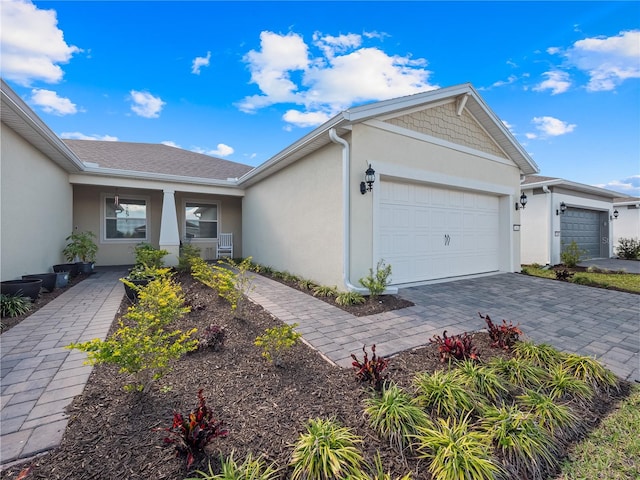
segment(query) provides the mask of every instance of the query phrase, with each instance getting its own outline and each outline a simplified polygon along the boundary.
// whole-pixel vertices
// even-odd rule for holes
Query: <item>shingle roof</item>
[[[551,177],[536,175],[527,175],[525,178],[524,182],[522,182],[522,185],[530,184],[534,183],[550,181],[557,180],[562,180],[559,178],[555,177]]]
[[[161,144],[83,140],[63,140],[66,145],[84,162],[96,164],[102,168],[154,173],[221,180],[240,177],[250,171],[254,167],[230,161]]]

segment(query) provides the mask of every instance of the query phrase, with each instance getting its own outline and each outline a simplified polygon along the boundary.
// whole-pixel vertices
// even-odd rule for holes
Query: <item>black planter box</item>
[[[34,279],[42,279],[42,288],[48,292],[52,292],[56,286],[57,277],[57,273],[44,273],[40,274],[36,274],[24,275],[22,277],[23,280]]]
[[[24,297],[28,297],[33,301],[37,300],[40,294],[40,290],[42,285],[42,279],[28,279],[26,280],[12,280],[0,282],[1,286],[1,293],[5,295],[20,295]]]

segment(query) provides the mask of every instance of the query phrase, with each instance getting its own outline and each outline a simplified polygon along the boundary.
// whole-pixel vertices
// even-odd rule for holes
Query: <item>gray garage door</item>
[[[586,258],[597,258],[601,257],[601,247],[602,241],[600,212],[592,210],[573,208],[569,207],[561,217],[561,240],[563,248],[568,245],[574,240],[580,248],[586,251]]]

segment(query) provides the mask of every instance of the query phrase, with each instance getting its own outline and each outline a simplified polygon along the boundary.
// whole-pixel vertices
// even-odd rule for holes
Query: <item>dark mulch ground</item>
[[[411,470],[418,473],[413,478],[428,478],[425,464],[410,458],[405,466],[398,454],[381,441],[367,425],[363,412],[363,399],[371,393],[355,379],[353,372],[330,365],[315,351],[303,343],[296,345],[287,357],[283,368],[276,368],[267,363],[253,343],[256,336],[281,323],[257,305],[248,304],[242,319],[233,318],[227,305],[209,289],[185,276],[179,275],[192,312],[175,326],[184,329],[196,327],[201,331],[210,324],[224,326],[228,335],[223,349],[217,351],[199,351],[185,356],[175,363],[173,371],[163,377],[146,395],[125,393],[122,388],[127,381],[114,366],[102,365],[95,368],[82,395],[76,398],[69,409],[70,421],[61,446],[48,454],[3,472],[2,478],[15,480],[29,468],[26,479],[100,479],[184,479],[187,475],[184,458],[177,457],[173,447],[163,445],[163,434],[153,429],[171,426],[173,409],[186,413],[197,405],[197,392],[201,388],[208,404],[230,430],[228,437],[214,440],[207,450],[207,456],[198,458],[194,468],[206,469],[209,460],[217,471],[220,455],[242,459],[251,452],[283,467],[281,478],[286,478],[292,447],[310,417],[334,418],[365,439],[362,447],[367,461],[372,462],[375,451],[380,451],[385,465],[394,478]],[[422,347],[390,358],[389,378],[409,390],[414,373],[444,368],[434,345]],[[476,333],[473,340],[483,360],[508,353],[490,348],[487,333]],[[613,398],[602,398],[595,412],[578,412],[591,425],[612,406]],[[125,298],[120,311],[129,305]]]
[[[321,300],[356,316],[367,316],[408,307],[414,306],[414,303],[394,295],[383,295],[378,297],[375,301],[368,301],[363,304],[355,305],[341,305],[337,303],[335,297],[315,297]],[[312,291],[301,288],[297,282],[287,281],[281,278],[265,274],[261,274],[273,280],[310,295],[312,295]]]

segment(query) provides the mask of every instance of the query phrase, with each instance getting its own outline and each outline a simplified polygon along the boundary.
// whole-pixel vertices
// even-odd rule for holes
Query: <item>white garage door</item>
[[[385,181],[380,184],[381,196],[378,241],[380,257],[392,266],[392,284],[396,284],[460,276],[494,271],[498,271],[499,219],[499,200],[495,196],[407,183]]]

